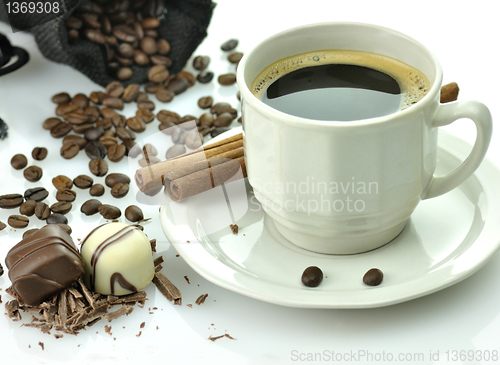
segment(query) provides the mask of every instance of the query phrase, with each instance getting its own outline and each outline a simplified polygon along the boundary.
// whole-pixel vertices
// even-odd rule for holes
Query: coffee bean
[[[47,118],[43,123],[42,125],[43,129],[47,130],[51,130],[53,127],[62,122],[62,120],[58,118],[54,117],[50,117],[52,118]]]
[[[94,127],[87,129],[84,133],[84,137],[89,141],[97,141],[101,137],[104,135],[104,129],[100,127]]]
[[[320,284],[323,279],[323,272],[318,267],[314,266],[310,266],[304,270],[301,280],[304,285],[310,287],[316,287]]]
[[[136,117],[131,117],[126,120],[126,125],[134,132],[140,133],[141,132],[145,131],[146,127],[146,125],[143,121]]]
[[[158,100],[165,103],[172,101],[175,95],[175,94],[172,90],[164,89],[163,89],[156,92],[155,95]]]
[[[95,184],[90,188],[89,193],[92,196],[101,196],[104,194],[105,190],[103,185],[99,184]]]
[[[203,136],[199,133],[197,128],[195,128],[191,130],[186,134],[186,137],[184,142],[187,147],[191,149],[196,149],[202,146],[203,142]]]
[[[1,221],[0,222],[0,231],[1,231],[7,227],[7,225]],[[0,265],[0,277],[3,273],[3,268],[1,267],[1,263]]]
[[[188,82],[188,86],[190,87],[194,85],[196,82],[196,78],[192,73],[185,70],[183,70],[179,72],[176,77],[180,79],[184,79]]]
[[[107,152],[108,158],[110,161],[115,162],[119,162],[125,155],[126,151],[126,147],[122,144],[114,144],[109,147]]]
[[[100,111],[98,107],[96,106],[89,106],[85,108],[84,108],[83,112],[88,116],[88,122],[92,123],[97,122],[100,117]]]
[[[202,109],[206,109],[211,107],[213,103],[213,98],[210,96],[205,96],[207,97],[203,97],[198,100],[198,106]]]
[[[119,110],[123,110],[124,106],[124,104],[123,100],[117,97],[111,97],[107,96],[103,101],[103,105],[107,106],[107,107]]]
[[[129,103],[136,100],[139,94],[140,90],[140,86],[137,84],[130,84],[125,88],[123,93],[122,98],[124,102]]]
[[[42,202],[38,202],[35,207],[35,208],[34,212],[36,217],[41,220],[46,220],[51,213],[50,210],[49,206],[46,203]]]
[[[152,18],[147,18],[142,20],[141,25],[144,29],[150,29],[157,28],[160,24],[160,23],[159,19],[155,17],[150,17]]]
[[[145,101],[138,101],[137,103],[137,107],[140,109],[147,109],[151,111],[155,109],[155,105],[152,101],[148,100],[143,100]]]
[[[22,205],[24,201],[23,195],[19,194],[6,194],[0,196],[0,208],[9,209],[18,207]]]
[[[103,34],[99,30],[95,29],[85,29],[83,33],[85,37],[89,40],[94,43],[101,44],[101,45],[106,43],[106,39]]]
[[[121,213],[120,209],[114,206],[106,204],[101,204],[98,208],[99,213],[106,219],[116,219],[120,217]]]
[[[89,95],[89,99],[95,104],[100,105],[102,104],[102,102],[106,96],[106,95],[104,92],[100,91],[94,91]]]
[[[151,67],[149,71],[148,72],[148,78],[151,82],[156,83],[161,83],[165,81],[169,75],[169,72],[164,65],[156,65],[152,67]]]
[[[205,84],[211,82],[214,76],[214,73],[210,71],[204,71],[200,73],[199,73],[196,78],[199,83]]]
[[[166,153],[165,157],[168,159],[178,156],[186,152],[186,149],[184,145],[182,144],[175,144],[169,148]]]
[[[8,223],[11,227],[21,229],[27,227],[29,223],[29,218],[19,215],[12,215],[8,217]]]
[[[52,137],[57,138],[61,138],[63,137],[70,132],[73,127],[72,124],[65,122],[62,121],[50,129],[50,133]]]
[[[208,56],[196,56],[193,60],[193,68],[199,71],[201,71],[205,70],[208,66],[210,62],[210,57]]]
[[[157,114],[157,119],[161,122],[172,122],[176,124],[178,123],[180,119],[180,115],[175,112],[170,111],[166,110],[160,110]]]
[[[143,146],[142,151],[143,155],[153,156],[157,156],[158,152],[158,151],[152,144],[148,143]]]
[[[92,159],[89,163],[89,168],[90,172],[96,176],[104,176],[107,174],[108,170],[108,165],[106,161],[102,159]]]
[[[13,156],[10,163],[11,163],[11,165],[14,169],[19,170],[25,168],[27,165],[27,159],[25,155],[21,154],[17,154]]]
[[[33,228],[28,230],[23,233],[22,238],[23,240],[35,233],[40,229],[38,228]]]
[[[164,89],[163,85],[158,83],[152,82],[148,82],[144,87],[146,92],[149,93],[155,93],[160,90]]]
[[[229,113],[225,112],[219,115],[218,115],[214,122],[214,126],[217,127],[227,127],[231,124],[234,119],[234,117]]]
[[[236,117],[237,113],[237,111],[228,103],[224,102],[220,102],[215,104],[211,107],[210,112],[218,116],[219,115],[223,113],[227,112],[233,115],[234,119]]]
[[[108,118],[103,118],[105,119],[100,119],[96,121],[95,126],[98,127],[102,128],[104,131],[109,130],[110,130],[113,125],[112,120]]]
[[[44,147],[35,147],[32,151],[32,156],[34,160],[40,161],[46,158],[48,152],[46,148]]]
[[[189,86],[189,83],[187,79],[183,78],[177,78],[170,81],[167,87],[167,89],[172,91],[176,95],[180,94],[185,91],[186,91]]]
[[[204,126],[199,126],[198,128],[198,132],[203,136],[205,136],[209,134],[210,132],[210,127]]]
[[[214,138],[217,136],[230,130],[232,128],[226,127],[219,127],[211,130],[210,133],[211,137]]]
[[[24,192],[24,196],[25,200],[34,200],[38,202],[45,199],[48,195],[49,194],[47,190],[45,188],[41,187],[37,187],[28,189]]]
[[[153,121],[155,117],[155,114],[148,109],[138,109],[135,114],[136,114],[136,117],[141,120],[145,123],[149,123]]]
[[[93,184],[93,180],[90,176],[82,174],[83,175],[78,175],[78,176],[74,178],[73,183],[75,186],[81,189],[86,189],[90,188]]]
[[[87,123],[89,118],[88,115],[83,112],[83,110],[79,110],[69,113],[63,115],[64,119],[70,123],[74,127],[85,124]]]
[[[171,47],[168,41],[164,39],[159,39],[157,43],[158,50],[158,54],[162,55],[166,55],[169,54]]]
[[[126,140],[122,142],[122,145],[124,145],[126,149],[125,155],[133,158],[137,157],[140,153],[140,147],[135,141],[131,140]]]
[[[54,225],[58,226],[59,228],[69,235],[71,235],[72,231],[71,227],[67,224],[61,223],[55,223]]]
[[[202,114],[199,119],[200,121],[200,125],[202,126],[209,127],[209,128],[213,126],[215,120],[214,116],[211,112],[207,112],[207,113]]]
[[[125,216],[128,220],[132,222],[136,222],[140,221],[144,219],[144,216],[142,211],[139,207],[135,205],[130,205],[132,206],[128,206],[125,210]]]
[[[118,141],[116,137],[108,136],[103,135],[103,136],[99,138],[99,142],[103,144],[105,147],[109,149],[110,146],[118,144]]]
[[[80,150],[84,148],[88,141],[84,138],[80,136],[74,135],[68,135],[64,137],[62,141],[63,144],[70,142],[77,144]]]
[[[367,285],[372,286],[376,286],[380,285],[383,279],[383,273],[380,269],[376,268],[371,268],[373,269],[368,270],[363,277],[363,282]]]
[[[130,27],[126,25],[118,25],[113,28],[112,33],[116,38],[122,41],[131,43],[135,41],[136,39],[136,35],[134,30]]]
[[[171,66],[172,66],[173,62],[169,57],[160,55],[153,55],[149,57],[149,61],[154,65],[163,65],[168,68]]]
[[[80,106],[67,103],[62,103],[57,106],[55,111],[57,116],[62,116],[76,111],[80,108],[78,107]]]
[[[57,202],[50,206],[50,210],[52,213],[67,214],[72,208],[72,204],[69,202]]]
[[[124,128],[116,128],[116,133],[117,137],[121,139],[123,141],[129,140],[133,140],[135,139],[135,135],[131,130]]]
[[[111,173],[105,177],[105,185],[111,188],[114,186],[119,183],[126,184],[130,184],[131,180],[130,177],[124,174],[120,173]]]
[[[126,117],[120,114],[117,114],[110,118],[113,125],[117,128],[122,128],[126,126]]]
[[[73,202],[76,198],[76,192],[70,189],[65,189],[63,190],[58,190],[56,193],[56,200],[59,201]]]
[[[149,64],[150,62],[150,60],[147,54],[141,50],[136,49],[134,52],[134,54],[133,58],[134,62],[141,66],[145,66]]]
[[[40,180],[43,175],[43,171],[40,167],[36,166],[28,166],[23,172],[23,174],[26,179],[27,180],[31,182],[36,182]]]
[[[118,69],[116,73],[116,77],[120,80],[126,80],[131,78],[133,74],[133,70],[128,67],[122,67]]]
[[[58,224],[63,223],[61,224],[66,224],[68,223],[68,219],[62,214],[58,213],[52,213],[47,217],[46,222],[48,224]]]
[[[236,48],[238,44],[238,40],[236,39],[231,39],[225,42],[221,45],[221,50],[226,51],[230,51]]]
[[[98,200],[96,199],[90,199],[83,203],[80,210],[83,213],[88,216],[93,215],[99,212],[98,208],[103,204]]]
[[[68,103],[70,102],[71,98],[69,94],[65,92],[60,92],[62,93],[55,94],[51,99],[55,104]]]
[[[71,179],[64,175],[58,175],[52,179],[52,183],[57,190],[61,190],[70,189],[73,187],[73,182]]]
[[[172,142],[176,144],[184,144],[185,138],[187,133],[186,130],[179,128],[176,129],[175,128],[171,136],[172,138]]]
[[[127,195],[127,194],[129,190],[129,184],[128,184],[119,183],[115,184],[111,190],[111,195],[116,198],[121,198]]]
[[[60,150],[60,154],[63,158],[67,159],[70,159],[76,156],[80,150],[80,148],[76,143],[72,142],[68,142],[64,144],[63,145]]]
[[[105,93],[109,96],[114,97],[119,97],[123,94],[124,90],[124,88],[122,84],[120,82],[116,81],[112,81],[107,85],[105,89]]]
[[[92,159],[102,159],[106,156],[107,152],[107,149],[101,142],[97,141],[90,141],[85,147],[85,151],[88,157]]]
[[[82,134],[86,132],[85,131],[89,129],[94,128],[95,125],[92,123],[84,123],[80,125],[73,125],[73,131],[78,134]]]
[[[147,54],[148,55],[152,55],[156,53],[158,49],[158,47],[157,43],[155,39],[151,37],[144,37],[140,42],[140,46],[143,52]]]
[[[23,202],[19,208],[20,215],[21,214],[27,216],[32,216],[34,213],[35,207],[37,203],[35,200],[28,200],[24,202]]]
[[[71,103],[77,105],[81,108],[84,109],[88,107],[89,105],[89,100],[87,96],[81,93],[77,93],[71,100]]]
[[[233,73],[226,73],[228,74],[223,74],[218,77],[218,83],[224,86],[233,85],[236,81],[236,75]]]
[[[228,55],[228,60],[229,62],[234,64],[238,64],[243,56],[243,53],[239,52],[234,52]]]

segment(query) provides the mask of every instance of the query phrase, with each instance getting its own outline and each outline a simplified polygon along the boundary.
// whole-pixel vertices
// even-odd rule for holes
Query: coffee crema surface
[[[350,50],[322,50],[295,55],[282,59],[270,65],[259,74],[252,84],[251,90],[254,95],[273,108],[288,114],[310,119],[332,121],[353,121],[385,116],[407,108],[421,100],[427,93],[430,88],[430,84],[426,76],[420,71],[394,58],[374,53]]]

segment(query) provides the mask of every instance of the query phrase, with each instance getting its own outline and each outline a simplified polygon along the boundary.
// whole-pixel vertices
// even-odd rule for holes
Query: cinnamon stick
[[[458,97],[459,89],[459,88],[456,82],[452,82],[441,87],[440,102],[441,103],[446,103],[454,101],[456,101]]]
[[[208,168],[208,159],[213,157],[230,158],[234,158],[240,154],[243,156],[243,138],[241,133],[208,145],[168,160],[136,170],[135,180],[138,187],[142,192],[146,193],[152,191],[161,187],[165,178],[168,178],[167,174],[175,173],[181,176]],[[174,179],[174,174],[169,176]],[[236,150],[236,152],[229,152]],[[190,167],[184,171],[188,167]]]

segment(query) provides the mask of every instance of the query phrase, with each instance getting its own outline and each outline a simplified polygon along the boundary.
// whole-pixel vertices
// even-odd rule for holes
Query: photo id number
[[[8,14],[58,14],[60,11],[60,4],[57,2],[48,2],[34,1],[32,2],[29,1],[25,2],[5,2]]]

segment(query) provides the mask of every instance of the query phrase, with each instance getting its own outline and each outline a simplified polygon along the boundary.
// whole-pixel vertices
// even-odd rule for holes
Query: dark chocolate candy
[[[8,252],[5,261],[13,288],[25,304],[36,305],[53,296],[69,286],[80,278],[84,272],[82,260],[80,255],[70,236],[56,225],[48,225],[24,239],[15,246]]]

